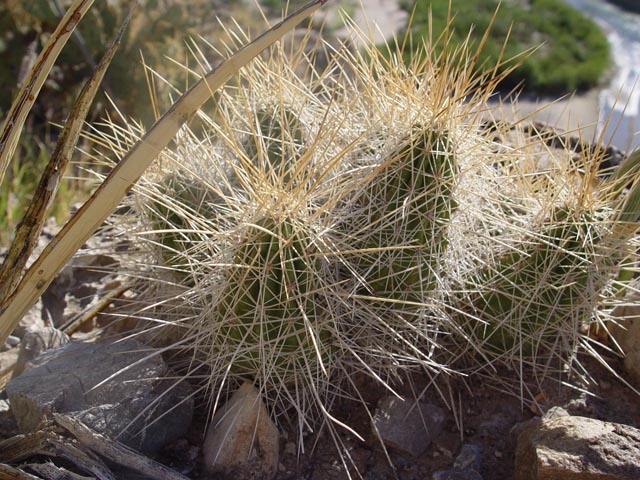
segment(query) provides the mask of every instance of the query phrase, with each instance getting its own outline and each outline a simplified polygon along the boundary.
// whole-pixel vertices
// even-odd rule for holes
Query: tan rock
[[[515,461],[514,480],[640,480],[640,430],[627,425],[606,422],[578,416],[561,416],[553,418],[545,418],[529,425],[519,434],[518,438]]]
[[[246,381],[215,415],[209,427],[203,446],[204,466],[211,473],[224,473],[233,475],[234,480],[256,479],[272,479],[277,472],[279,459],[279,436],[277,428],[271,420],[256,388]]]
[[[640,294],[630,299],[631,302],[618,306],[613,310],[612,315],[618,319],[619,325],[612,325],[609,330],[614,339],[622,349],[625,354],[624,366],[632,381],[636,386],[640,387]]]

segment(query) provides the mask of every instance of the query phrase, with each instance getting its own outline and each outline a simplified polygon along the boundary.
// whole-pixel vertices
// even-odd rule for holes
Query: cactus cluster
[[[322,73],[309,68],[305,55],[288,55],[281,46],[242,74],[237,87],[228,87],[219,96],[214,113],[201,113],[201,132],[185,131],[163,166],[143,178],[134,196],[143,250],[154,252],[155,264],[142,266],[180,291],[165,308],[187,303],[192,314],[179,325],[186,331],[175,347],[192,355],[185,374],[201,380],[217,400],[223,391],[248,378],[261,388],[275,416],[294,411],[299,433],[323,420],[333,428],[339,423],[329,412],[335,398],[351,395],[355,375],[365,375],[390,389],[405,371],[418,370],[433,376],[466,368],[471,358],[473,370],[490,374],[501,361],[520,372],[520,381],[529,373],[546,375],[549,358],[561,362],[572,356],[586,339],[583,328],[606,317],[603,302],[613,294],[620,261],[632,251],[635,200],[621,208],[622,188],[608,188],[616,182],[593,187],[591,181],[575,181],[584,169],[566,166],[542,172],[523,172],[511,166],[529,161],[496,151],[477,115],[500,78],[471,76],[470,52],[456,51],[448,57],[427,46],[426,59],[405,63],[370,46],[365,55],[336,50],[335,63]],[[583,160],[590,170],[598,156]]]

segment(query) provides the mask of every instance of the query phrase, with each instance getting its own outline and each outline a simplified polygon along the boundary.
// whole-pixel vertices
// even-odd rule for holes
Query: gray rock
[[[6,389],[14,416],[21,432],[29,432],[36,429],[44,417],[53,412],[72,413],[89,427],[96,431],[146,453],[155,452],[166,443],[174,440],[185,434],[191,423],[193,404],[190,388],[183,382],[177,385],[175,381],[165,377],[175,377],[157,352],[132,339],[110,344],[72,342],[46,352],[32,361],[28,370],[7,384]]]
[[[2,347],[1,351],[7,351],[20,345],[20,338],[14,335],[11,335],[7,337],[7,338],[4,345]]]
[[[0,395],[0,439],[4,439],[9,438],[18,434],[18,430],[16,422],[11,410],[9,402],[6,398],[3,398],[5,394],[3,391]]]
[[[43,317],[43,307],[42,300],[38,299],[37,303],[29,309],[27,313],[22,318],[12,332],[16,337],[21,338],[29,331],[36,331],[45,327],[45,323]]]
[[[105,284],[109,282],[107,277],[115,275],[117,262],[112,256],[99,253],[89,253],[85,252],[76,254],[62,270],[42,295],[42,307],[43,315],[52,325],[60,327],[71,318],[76,316],[99,301]]]
[[[473,444],[464,444],[454,463],[454,469],[463,470],[474,470],[479,473],[482,471],[482,449],[480,446]]]
[[[529,425],[518,435],[515,463],[515,480],[636,480],[640,478],[640,430],[630,426],[574,416],[554,416]]]
[[[464,470],[452,469],[450,470],[437,471],[432,474],[432,480],[483,480],[483,477],[479,473],[474,470]]]
[[[569,412],[564,408],[559,406],[555,406],[553,407],[552,407],[544,414],[543,419],[547,420],[555,418],[567,417],[570,416]]]
[[[252,384],[245,382],[215,415],[209,427],[203,446],[203,460],[206,470],[211,473],[225,473],[236,480],[255,479],[273,479],[277,473],[279,462],[279,436],[277,428],[270,418],[258,391]]]
[[[25,333],[21,341],[18,356],[12,374],[13,379],[23,373],[27,367],[28,363],[42,353],[49,350],[70,342],[70,337],[63,332],[53,327],[43,327],[36,330],[32,330]]]
[[[386,396],[379,404],[373,419],[374,428],[386,446],[415,457],[422,455],[433,440],[441,433],[445,419],[445,414],[442,409],[434,405],[422,402],[409,401],[401,399],[395,396]]]
[[[481,475],[482,465],[482,450],[480,446],[472,444],[464,444],[455,461],[452,469],[433,472],[432,480],[483,480]]]

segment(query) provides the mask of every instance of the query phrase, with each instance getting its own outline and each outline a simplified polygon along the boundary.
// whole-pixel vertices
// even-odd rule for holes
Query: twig
[[[29,464],[24,466],[44,478],[50,480],[96,480],[95,477],[88,477],[80,475],[58,466],[50,462],[45,463]]]
[[[44,428],[32,433],[18,435],[4,440],[0,442],[0,458],[5,462],[11,463],[23,461],[34,455],[40,454],[47,451],[48,441],[55,437],[55,433],[49,425]]]
[[[100,459],[93,455],[87,453],[66,441],[52,438],[49,442],[51,448],[50,455],[52,455],[65,458],[82,470],[90,473],[95,476],[98,480],[116,480],[116,478],[106,465]]]
[[[60,329],[68,335],[72,335],[80,326],[89,321],[95,317],[109,306],[113,301],[115,299],[119,297],[131,288],[127,285],[124,285],[119,288],[111,291],[104,295],[95,306],[76,317],[71,319],[63,326]]]
[[[188,480],[186,477],[171,469],[140,454],[116,441],[111,440],[104,436],[95,432],[76,419],[69,416],[53,413],[54,421],[67,430],[78,439],[81,444],[113,462],[141,473],[157,480]]]
[[[0,464],[0,480],[42,480],[41,478],[27,473],[17,468],[4,464]]]

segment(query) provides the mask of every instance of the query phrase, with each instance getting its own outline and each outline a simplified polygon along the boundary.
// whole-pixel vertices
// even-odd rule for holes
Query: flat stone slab
[[[44,418],[54,412],[72,414],[90,428],[111,438],[116,439],[133,448],[150,453],[185,434],[191,423],[193,404],[190,387],[184,382],[176,385],[175,375],[156,351],[134,340],[126,340],[114,343],[94,343],[72,342],[47,351],[30,362],[24,373],[8,382],[6,390],[19,430],[24,433],[36,430]]]
[[[515,463],[515,480],[640,480],[640,430],[627,425],[605,422],[580,416],[555,416],[529,425],[518,435]]]

